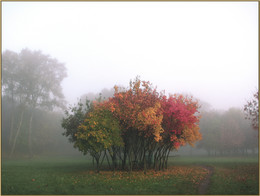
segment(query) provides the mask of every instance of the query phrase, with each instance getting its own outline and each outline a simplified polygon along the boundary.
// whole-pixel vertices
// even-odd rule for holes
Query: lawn
[[[259,191],[259,169],[257,165],[252,163],[236,163],[232,164],[226,164],[218,165],[215,167],[215,171],[211,179],[211,185],[208,192],[210,194],[233,194],[254,195],[258,195]]]
[[[259,195],[259,168],[258,157],[223,157],[199,158],[183,157],[179,157],[178,159],[172,160],[171,164],[176,165],[207,165],[213,167],[214,172],[210,179],[210,183],[208,189],[207,194],[212,195]]]
[[[179,194],[183,194],[187,195],[194,194],[198,194],[198,189],[200,184],[204,179],[208,172],[203,166],[208,164],[214,168],[214,172],[210,179],[210,183],[207,194],[258,194],[258,158],[193,158],[181,157],[171,158],[169,162],[169,169],[164,171],[157,172],[150,170],[145,174],[140,171],[134,171],[130,174],[125,171],[118,171],[114,172],[108,171],[102,171],[98,174],[95,172],[89,159],[75,158],[43,158],[31,160],[2,160],[2,194],[31,194],[35,195],[44,194],[74,195],[79,194],[118,194],[122,195],[131,194],[151,194],[155,195],[162,194]]]

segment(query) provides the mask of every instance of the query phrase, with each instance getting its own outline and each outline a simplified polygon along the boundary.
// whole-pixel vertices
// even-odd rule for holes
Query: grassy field
[[[258,185],[258,158],[234,158],[182,157],[170,158],[169,170],[158,172],[151,170],[146,173],[135,171],[131,173],[120,171],[113,172],[107,171],[102,171],[98,174],[94,172],[91,162],[83,158],[42,158],[31,160],[2,160],[2,194],[28,194],[39,195],[56,194],[63,195],[67,194],[71,195],[82,194],[151,194],[155,195],[162,194],[183,194],[187,195],[194,194],[198,194],[198,188],[207,175],[208,171],[202,166],[213,166],[214,172],[210,178],[210,182],[207,194],[254,194],[258,195],[259,186]]]
[[[212,195],[224,195],[222,194],[229,195],[259,195],[259,168],[258,157],[217,157],[205,158],[207,157],[201,158],[186,158],[188,157],[181,158],[181,157],[171,162],[172,165],[205,165],[212,166],[214,171],[210,179],[210,183],[208,189],[207,194]]]

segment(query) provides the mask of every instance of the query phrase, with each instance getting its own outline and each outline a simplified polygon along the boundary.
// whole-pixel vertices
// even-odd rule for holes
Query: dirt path
[[[209,185],[210,181],[210,177],[211,177],[214,171],[213,167],[209,166],[201,166],[209,171],[208,172],[208,173],[204,181],[200,184],[199,189],[199,195],[205,195],[207,192]]]

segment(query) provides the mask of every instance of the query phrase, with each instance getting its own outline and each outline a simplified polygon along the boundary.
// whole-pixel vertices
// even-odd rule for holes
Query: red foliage
[[[148,82],[142,81],[142,85],[140,79],[130,83],[130,89],[119,92],[116,86],[114,96],[114,97],[109,99],[110,105],[110,110],[114,115],[120,122],[123,130],[123,134],[128,131],[134,130],[138,130],[140,132],[144,133],[145,137],[155,136],[156,132],[156,127],[160,126],[161,122],[159,117],[161,114],[159,103],[160,102],[158,94],[155,89],[151,89],[151,84]],[[146,119],[145,121],[141,119]]]
[[[177,148],[181,145],[185,145],[186,141],[191,144],[197,140],[201,139],[201,135],[198,131],[198,124],[199,120],[198,111],[198,103],[192,100],[192,97],[185,97],[182,95],[178,95],[174,94],[176,95],[171,96],[167,99],[166,95],[162,97],[161,102],[163,113],[163,119],[162,126],[164,130],[164,138],[165,142],[170,140],[175,148]]]
[[[120,92],[116,86],[114,96],[106,102],[108,108],[113,114],[115,118],[119,120],[123,135],[130,132],[137,131],[138,135],[146,137],[153,137],[158,143],[160,140],[162,145],[167,144],[171,145],[173,148],[177,148],[188,143],[192,145],[197,140],[201,139],[201,135],[199,131],[198,123],[200,118],[198,114],[198,103],[190,97],[181,95],[172,95],[167,98],[164,94],[159,95],[159,94],[156,90],[152,88],[150,83],[137,79],[133,82],[130,82],[130,87],[128,90],[124,89]]]

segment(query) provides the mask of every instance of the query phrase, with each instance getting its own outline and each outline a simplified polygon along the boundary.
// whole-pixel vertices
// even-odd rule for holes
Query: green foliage
[[[117,147],[123,146],[123,142],[121,137],[120,134],[120,129],[119,122],[115,119],[110,111],[104,107],[101,107],[87,114],[88,117],[84,120],[84,122],[78,127],[78,131],[76,134],[77,140],[75,144],[80,146],[80,150],[84,152],[86,154],[89,149],[90,149],[91,154],[93,152],[100,152],[104,150],[105,149],[109,149],[107,150],[111,151],[112,146]]]
[[[70,108],[67,110],[65,110],[65,118],[62,119],[62,126],[66,131],[62,134],[65,135],[67,137],[69,137],[69,141],[71,142],[75,142],[77,141],[77,137],[76,134],[78,130],[79,125],[84,122],[85,117],[85,113],[92,107],[89,102],[86,102],[86,108],[80,101],[78,104],[72,107],[68,107]]]

